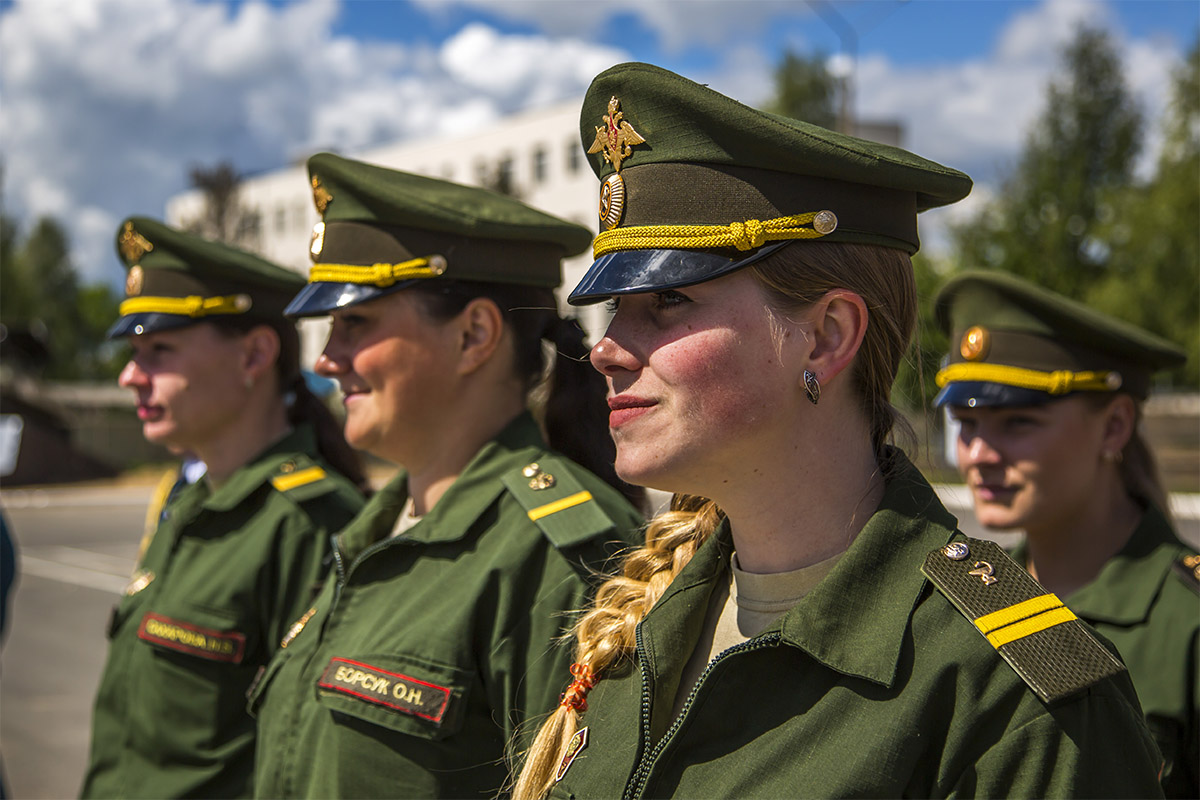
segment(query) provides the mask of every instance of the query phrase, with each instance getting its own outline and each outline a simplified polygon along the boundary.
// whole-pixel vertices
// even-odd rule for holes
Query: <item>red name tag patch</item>
[[[192,625],[151,612],[144,616],[139,627],[138,638],[174,650],[212,660],[240,664],[244,656],[246,636],[239,632],[223,632]]]
[[[318,683],[320,687],[351,696],[364,701],[428,720],[440,726],[446,713],[451,693],[451,689],[347,659],[333,657]]]

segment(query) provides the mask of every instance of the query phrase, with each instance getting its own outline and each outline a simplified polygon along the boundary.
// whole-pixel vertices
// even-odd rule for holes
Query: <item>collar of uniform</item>
[[[891,468],[881,503],[830,574],[776,624],[785,642],[800,648],[834,670],[888,686],[893,683],[910,616],[923,595],[926,581],[920,567],[929,552],[950,542],[957,529],[956,519],[941,505],[932,488],[901,451],[889,447]]]
[[[527,411],[518,416],[505,427],[499,435],[481,448],[434,507],[400,538],[410,542],[447,543],[459,540],[505,489],[501,479],[505,473],[536,459],[546,446],[536,423]],[[388,535],[408,498],[407,473],[402,471],[382,490],[375,495],[355,520],[338,538],[343,551],[349,558]]]
[[[1067,607],[1088,621],[1101,621],[1116,624],[1135,624],[1145,620],[1173,564],[1185,547],[1177,538],[1165,516],[1155,507],[1149,506],[1127,544],[1104,565],[1094,580],[1066,598]]]
[[[271,445],[240,469],[236,470],[224,484],[212,494],[204,504],[205,509],[221,512],[230,510],[238,505],[249,495],[278,474],[282,464],[299,453],[312,453],[316,451],[316,440],[314,431],[309,424],[301,424]]]

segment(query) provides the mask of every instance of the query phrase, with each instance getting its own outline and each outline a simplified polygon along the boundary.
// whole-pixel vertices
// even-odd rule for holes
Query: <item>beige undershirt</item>
[[[735,552],[731,558],[729,569],[724,572],[710,599],[702,634],[682,673],[673,708],[673,714],[677,716],[695,684],[712,659],[728,648],[753,638],[770,626],[811,591],[835,566],[842,554],[794,571],[769,574],[748,573],[740,569]]]
[[[391,532],[388,538],[393,538],[403,534],[414,526],[421,520],[422,516],[417,516],[413,514],[415,507],[414,499],[410,496],[403,507]]]

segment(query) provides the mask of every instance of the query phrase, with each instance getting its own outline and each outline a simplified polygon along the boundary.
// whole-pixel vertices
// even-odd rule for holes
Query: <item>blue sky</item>
[[[1056,76],[1058,51],[1080,23],[1109,30],[1124,62],[1126,81],[1148,117],[1146,165],[1152,164],[1171,71],[1200,33],[1200,1],[1028,0],[827,0],[823,17],[805,0],[610,0],[606,2],[513,0],[0,0],[0,141],[5,209],[26,223],[39,214],[53,214],[68,225],[76,263],[86,280],[118,281],[121,274],[111,250],[116,225],[131,212],[161,216],[167,197],[186,188],[188,167],[228,159],[248,174],[273,169],[326,147],[349,153],[386,142],[467,133],[514,111],[580,99],[592,75],[621,60],[650,60],[750,104],[763,103],[771,94],[771,69],[786,50],[834,55],[844,46],[827,17],[843,20],[857,36],[856,109],[859,116],[900,121],[909,149],[971,173],[977,190],[955,213],[964,217],[993,195],[1042,107],[1046,84]]]

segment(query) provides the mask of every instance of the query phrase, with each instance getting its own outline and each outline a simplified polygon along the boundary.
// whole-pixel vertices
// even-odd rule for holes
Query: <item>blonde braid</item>
[[[691,559],[700,545],[714,533],[724,516],[713,501],[695,496],[677,495],[672,498],[671,508],[651,521],[646,530],[645,545],[625,556],[620,573],[600,586],[590,608],[572,630],[576,640],[575,663],[584,666],[597,680],[632,663],[636,642],[636,627],[662,595],[675,577]],[[541,727],[530,748],[512,791],[513,800],[539,800],[547,795],[555,780],[557,769],[578,726],[576,703],[564,703],[555,710]]]

